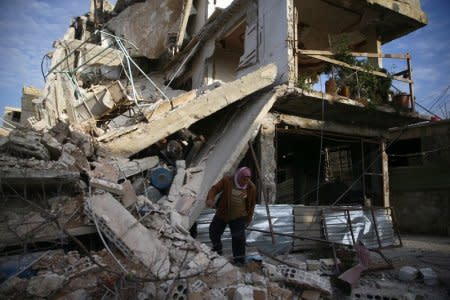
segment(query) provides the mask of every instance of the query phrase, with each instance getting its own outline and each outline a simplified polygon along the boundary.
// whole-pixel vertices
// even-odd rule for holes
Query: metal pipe
[[[45,76],[46,77],[52,72],[60,65],[65,61],[73,54],[85,44],[89,42],[95,35],[95,32],[94,35],[93,35],[89,38],[84,41],[77,47],[68,54],[59,62],[52,68],[49,70]]]
[[[353,227],[351,221],[350,213],[349,210],[345,210],[346,216],[347,216],[347,220],[349,227],[352,239],[353,245],[355,245],[356,244],[354,235],[353,231]]]
[[[80,68],[84,66],[89,62],[91,61],[105,52],[105,51],[110,49],[110,46],[108,46],[92,57],[73,70],[72,73],[76,73]]]
[[[118,45],[122,47],[122,51],[126,57],[142,74],[157,90],[166,100],[170,102],[170,100],[164,92],[151,80],[148,76],[140,67],[132,58],[129,54],[128,52],[123,45],[121,41],[117,41],[120,43]]]
[[[382,248],[382,245],[378,230],[377,224],[374,212],[373,207],[370,207],[370,210],[374,225],[374,227],[378,243],[378,247],[381,248]]]
[[[247,227],[246,230],[251,231],[259,232],[263,233],[276,235],[290,237],[296,239],[307,240],[329,244],[335,244],[342,245],[347,247],[350,246],[345,244],[339,243],[337,243],[326,240],[308,237],[298,236],[290,234],[276,232],[272,231],[272,232],[264,230],[254,228],[250,227]]]
[[[137,94],[136,89],[134,83],[131,67],[130,63],[129,56],[125,54],[127,52],[124,46],[119,39],[115,38],[117,44],[121,50],[123,52],[126,59],[128,70],[128,75],[124,67],[124,72],[126,73],[129,80],[132,86],[133,96],[134,101],[137,107],[140,109],[137,99]]]

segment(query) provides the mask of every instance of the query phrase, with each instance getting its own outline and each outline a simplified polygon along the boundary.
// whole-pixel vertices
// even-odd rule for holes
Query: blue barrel
[[[155,187],[160,190],[164,190],[170,187],[171,184],[173,179],[173,175],[171,171],[165,168],[161,168],[154,169],[151,173],[151,184]]]

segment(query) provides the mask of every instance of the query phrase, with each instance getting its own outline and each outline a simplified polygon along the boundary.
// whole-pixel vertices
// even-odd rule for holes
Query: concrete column
[[[363,52],[376,53],[380,54],[382,53],[381,48],[381,42],[379,39],[375,28],[373,28],[367,33],[367,37],[365,46],[361,49]],[[378,57],[380,58],[369,58],[369,62],[370,61],[372,65],[377,66],[382,69],[382,58]]]
[[[276,125],[276,119],[270,112],[263,120],[260,132],[260,161],[261,171],[263,178],[263,182],[265,187],[268,191],[269,203],[271,204],[275,203],[276,199],[276,171],[277,167],[276,162],[275,137]],[[264,198],[261,189],[261,199],[263,202]]]
[[[298,35],[298,11],[294,4],[294,0],[287,0],[288,8],[288,59],[289,81],[289,85],[296,86],[298,79],[298,57],[297,52],[299,36]]]

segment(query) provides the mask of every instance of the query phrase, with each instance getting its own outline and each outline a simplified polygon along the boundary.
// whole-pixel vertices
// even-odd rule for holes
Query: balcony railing
[[[381,58],[402,60],[406,62],[406,69],[402,71],[392,74],[374,70],[369,70],[357,65],[352,65],[334,58],[336,53],[330,51],[316,50],[305,50],[299,49],[297,53],[303,55],[337,66],[354,70],[357,72],[362,72],[374,75],[375,76],[385,78],[389,78],[392,80],[403,82],[408,84],[409,88],[409,95],[407,95],[409,104],[409,110],[415,112],[414,82],[412,78],[411,58],[410,54],[389,54],[375,53],[353,52],[349,52],[348,54],[354,57],[373,58]],[[394,86],[393,87],[400,92],[400,90]]]

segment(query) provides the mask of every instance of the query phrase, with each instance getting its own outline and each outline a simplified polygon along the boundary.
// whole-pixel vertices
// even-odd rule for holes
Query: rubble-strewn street
[[[106,0],[91,0],[88,13],[74,18],[63,37],[53,43],[54,51],[44,56],[52,62],[44,72],[45,88],[24,87],[21,109],[9,109],[0,139],[0,299],[256,299],[448,299],[450,251],[448,237],[442,237],[436,249],[425,249],[401,238],[404,207],[392,207],[400,201],[390,196],[390,153],[409,125],[430,120],[416,112],[410,54],[381,54],[381,45],[426,25],[427,19],[418,0],[369,0],[365,1],[285,0],[220,1],[190,0],[139,1],[119,0],[113,5]],[[247,255],[232,258],[231,248],[233,238],[228,229],[223,236],[224,255],[212,251],[209,226],[216,210],[205,208],[209,189],[223,177],[244,165],[252,170],[247,177],[257,186],[256,209],[250,224],[245,224]],[[406,85],[410,96],[406,107],[394,102],[393,80]],[[407,70],[395,74],[381,68],[383,57],[406,61]],[[322,91],[312,89],[325,75],[330,77]],[[446,230],[444,213],[436,223],[441,233]],[[395,211],[400,211],[402,222],[398,222]],[[232,186],[240,186],[235,176]]]

